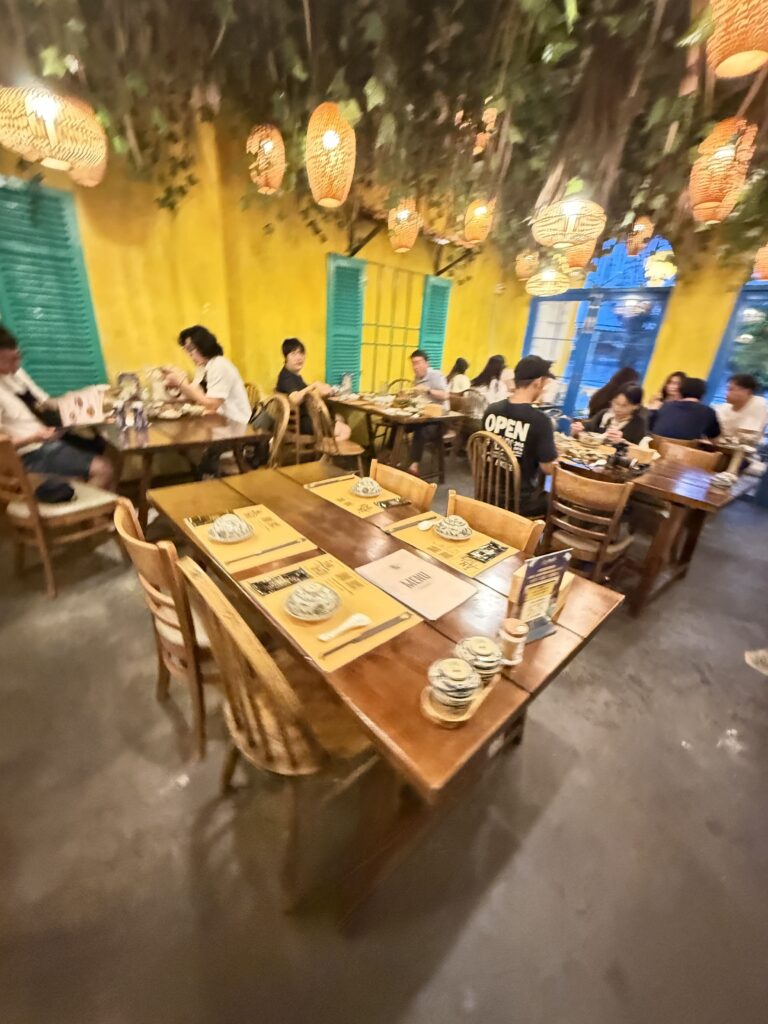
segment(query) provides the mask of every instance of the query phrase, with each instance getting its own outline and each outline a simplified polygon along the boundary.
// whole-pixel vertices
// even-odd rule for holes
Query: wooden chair
[[[413,388],[413,380],[406,378],[397,378],[387,384],[387,392],[392,395],[396,395],[404,390],[409,390]]]
[[[373,458],[370,467],[369,475],[383,487],[405,498],[420,511],[426,511],[430,509],[437,489],[437,483],[430,483],[411,474],[379,462]]]
[[[661,435],[654,434],[650,434],[649,448],[661,453],[661,446],[666,443],[672,443],[683,447],[695,449],[699,448],[699,440],[688,440],[667,438]]]
[[[75,491],[75,497],[69,502],[49,504],[36,500],[35,489],[44,475],[28,474],[10,438],[0,433],[0,503],[6,503],[5,513],[11,527],[15,553],[15,572],[21,576],[25,567],[25,556],[27,547],[37,548],[43,567],[48,598],[55,598],[57,593],[52,556],[53,549],[93,536],[114,537],[112,514],[118,497],[114,494],[80,481],[68,481]]]
[[[258,384],[251,382],[244,382],[244,384],[252,412],[256,410],[257,406],[263,401],[263,392],[261,388]]]
[[[621,519],[633,488],[633,483],[610,483],[575,474],[556,466],[553,477],[550,505],[544,535],[544,550],[561,550],[572,547],[574,560],[593,564],[590,572],[573,569],[593,580],[601,580],[606,574],[606,570],[614,567],[632,543],[633,534],[620,535]]]
[[[356,458],[358,471],[363,475],[364,471],[362,457],[365,450],[360,444],[349,439],[345,440],[337,439],[334,434],[334,421],[324,401],[317,395],[310,393],[305,398],[313,425],[315,446],[315,450],[321,459],[346,458]]]
[[[217,668],[211,652],[211,645],[202,620],[191,611],[183,581],[177,569],[178,555],[174,544],[168,540],[157,543],[146,542],[133,506],[125,499],[119,498],[114,513],[115,527],[135,568],[151,614],[158,659],[157,699],[162,702],[167,696],[171,677],[186,682],[192,703],[197,757],[205,757],[206,739],[204,684],[219,685]]]
[[[485,503],[514,511],[519,515],[520,477],[519,463],[510,446],[490,432],[484,431],[477,431],[470,437],[467,448],[474,484],[474,498]]]
[[[314,434],[307,434],[301,433],[301,407],[291,405],[287,397],[283,396],[288,406],[288,418],[283,447],[286,455],[293,449],[293,461],[297,464],[306,459],[312,460],[315,455],[316,440]],[[307,397],[303,400],[307,403]]]
[[[513,512],[487,504],[481,501],[460,495],[454,490],[450,490],[448,495],[447,514],[462,516],[471,527],[517,549],[527,558],[534,555],[545,527],[544,520],[530,520]]]
[[[285,395],[280,393],[274,393],[266,399],[263,408],[264,412],[272,419],[272,427],[254,427],[254,436],[257,444],[261,449],[262,464],[266,463],[271,468],[281,464],[283,452],[291,411],[290,403]]]
[[[672,440],[662,440],[658,450],[664,460],[677,462],[688,466],[702,469],[711,472],[715,472],[722,469],[728,458],[718,451],[706,451],[684,445]]]

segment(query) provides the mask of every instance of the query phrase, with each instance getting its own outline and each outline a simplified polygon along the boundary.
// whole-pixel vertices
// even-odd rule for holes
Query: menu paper
[[[510,594],[510,600],[515,607],[515,616],[529,624],[528,642],[539,639],[553,632],[552,619],[558,606],[558,596],[565,573],[571,559],[571,549],[546,554],[529,559],[513,575],[512,588]]]
[[[448,613],[473,596],[477,592],[475,586],[405,550],[400,550],[356,569],[360,575],[426,619],[435,620]]]

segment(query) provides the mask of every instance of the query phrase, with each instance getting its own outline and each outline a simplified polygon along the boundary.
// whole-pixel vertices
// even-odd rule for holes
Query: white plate
[[[329,599],[333,606],[320,611],[301,610],[299,609],[295,610],[291,607],[292,599],[296,596],[294,590],[289,594],[284,604],[284,608],[287,613],[294,618],[300,621],[312,623],[324,621],[333,616],[339,608],[341,604],[341,600],[338,594],[331,588],[323,584],[323,588],[329,592]]]

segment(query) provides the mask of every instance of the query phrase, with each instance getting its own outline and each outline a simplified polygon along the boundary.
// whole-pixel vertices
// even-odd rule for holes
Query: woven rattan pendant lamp
[[[768,0],[711,0],[713,32],[707,42],[707,59],[710,67],[716,76],[723,78],[734,78],[751,74],[768,62]]]
[[[0,87],[0,144],[18,154],[31,163],[39,163],[45,167],[68,172],[76,183],[91,187],[97,185],[105,174],[107,158],[107,140],[106,135],[93,110],[86,102],[76,98],[59,96],[39,87]]]
[[[281,187],[286,166],[284,141],[278,128],[270,124],[258,124],[252,128],[247,139],[246,152],[255,157],[249,168],[250,176],[260,194],[272,195]]]
[[[416,203],[412,198],[401,199],[388,213],[388,226],[390,242],[394,251],[398,253],[405,253],[411,250],[417,239],[421,223],[421,218],[416,208]]]
[[[564,249],[590,241],[595,243],[605,227],[606,215],[603,209],[594,201],[573,194],[543,208],[534,218],[532,225],[532,233],[534,238],[540,245],[557,249]]]
[[[495,205],[495,201],[482,199],[471,201],[465,213],[464,228],[464,239],[470,245],[479,244],[486,240],[491,230]]]
[[[356,153],[356,142],[354,129],[344,118],[338,105],[330,102],[324,102],[315,109],[310,117],[306,139],[306,166],[310,187],[315,200],[321,207],[336,208],[342,205],[348,196],[354,173]]]
[[[689,184],[689,192],[692,211],[695,221],[706,223],[717,223],[723,220],[732,212],[745,185],[750,162],[754,153],[754,142],[757,131],[756,126],[741,118],[732,117],[719,122],[699,147],[699,156],[692,166]]]
[[[538,268],[539,264],[539,256],[537,252],[533,250],[524,250],[518,254],[515,260],[515,271],[517,278],[521,281],[527,281],[535,272]]]
[[[655,224],[646,216],[640,216],[634,222],[629,232],[626,245],[628,254],[634,256],[639,254],[653,235]]]
[[[566,274],[553,264],[547,264],[530,277],[526,284],[526,291],[533,296],[542,297],[548,297],[560,294],[568,290],[571,284]]]

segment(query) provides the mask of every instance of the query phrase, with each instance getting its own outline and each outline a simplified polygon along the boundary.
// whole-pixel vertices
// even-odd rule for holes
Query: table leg
[[[407,434],[403,425],[398,423],[393,425],[394,432],[392,452],[392,467],[401,468],[401,463],[405,456],[405,451],[407,439]]]
[[[139,482],[138,503],[138,516],[142,531],[146,531],[148,514],[148,508],[147,493],[150,487],[152,480],[152,475],[153,453],[149,452],[142,452],[141,456],[142,462],[142,468]]]
[[[688,509],[679,505],[672,505],[668,516],[658,528],[645,558],[639,583],[630,598],[631,614],[638,615],[649,598],[660,572],[669,561],[673,545],[685,520]]]
[[[240,442],[235,442],[233,445],[233,453],[240,473],[247,473],[251,468],[244,456],[244,449],[245,441]]]
[[[678,564],[684,567],[686,572],[696,548],[700,534],[706,521],[707,513],[702,510],[690,510],[687,520],[682,548],[677,560]]]

